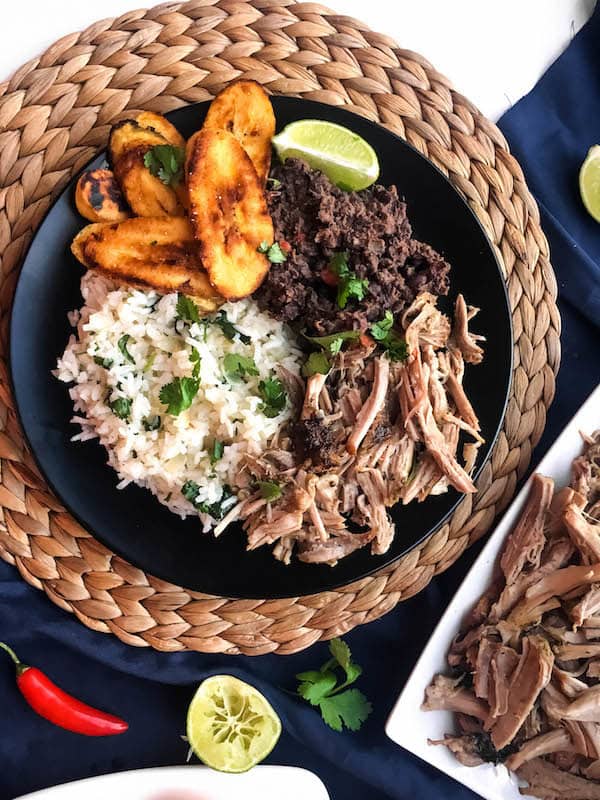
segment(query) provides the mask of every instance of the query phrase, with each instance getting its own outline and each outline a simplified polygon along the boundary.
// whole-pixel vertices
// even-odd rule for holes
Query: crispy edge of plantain
[[[160,135],[170,144],[177,147],[185,148],[185,140],[176,127],[165,117],[158,113],[150,111],[142,111],[136,115],[135,120],[141,127],[152,130]]]

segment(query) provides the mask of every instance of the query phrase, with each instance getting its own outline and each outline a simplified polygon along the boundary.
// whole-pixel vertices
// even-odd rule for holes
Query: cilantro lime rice
[[[69,316],[76,329],[57,365],[56,377],[72,385],[69,390],[76,414],[71,420],[82,429],[72,439],[81,442],[97,437],[108,453],[108,463],[118,472],[120,489],[132,482],[150,490],[160,501],[181,516],[198,514],[207,530],[236,504],[236,475],[243,454],[258,454],[294,411],[277,372],[279,365],[298,375],[303,358],[286,326],[258,308],[252,299],[226,304],[215,314],[202,318],[191,300],[178,294],[161,295],[153,291],[119,287],[105,278],[88,271],[80,283],[85,305]]]

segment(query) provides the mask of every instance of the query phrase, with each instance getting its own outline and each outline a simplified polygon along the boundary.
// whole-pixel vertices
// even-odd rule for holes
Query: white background
[[[480,107],[493,120],[529,90],[591,14],[596,0],[451,0],[329,0],[336,12],[353,16],[367,23],[373,30],[385,32],[395,38],[402,47],[421,53],[453,81],[455,87]],[[0,34],[0,80],[7,77],[24,62],[33,58],[62,35],[79,30],[100,19],[118,15],[145,5],[139,0],[19,0],[3,0]]]

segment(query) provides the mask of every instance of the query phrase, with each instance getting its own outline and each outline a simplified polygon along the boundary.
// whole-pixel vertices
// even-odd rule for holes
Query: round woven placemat
[[[315,3],[295,3],[291,0],[192,0],[186,3],[169,3],[99,22],[82,32],[65,36],[0,86],[0,502],[0,556],[17,567],[23,578],[96,631],[111,632],[129,644],[171,651],[186,649],[237,654],[291,653],[375,619],[425,587],[434,575],[446,569],[472,542],[488,530],[498,512],[506,506],[544,428],[560,356],[556,286],[536,205],[500,131],[418,54],[401,49],[392,39],[349,17],[339,15]],[[272,93],[290,94],[347,107],[395,131],[432,160],[465,196],[497,249],[506,274],[513,313],[515,356],[513,384],[505,423],[491,458],[478,480],[478,494],[466,498],[449,522],[424,544],[384,571],[338,590],[301,598],[244,601],[193,593],[150,576],[105,549],[74,521],[46,486],[24,444],[11,395],[7,364],[8,323],[13,293],[24,251],[53,199],[77,171],[106,144],[111,124],[132,110],[145,108],[163,112],[210,98],[226,84],[243,75],[263,83]]]

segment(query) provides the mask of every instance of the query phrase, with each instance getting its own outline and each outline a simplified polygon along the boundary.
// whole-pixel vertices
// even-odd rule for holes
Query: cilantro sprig
[[[233,341],[237,335],[241,342],[246,345],[251,343],[251,337],[238,330],[235,326],[228,318],[225,312],[221,309],[212,322],[219,327],[226,338]]]
[[[394,315],[387,309],[383,319],[373,324],[370,329],[371,334],[376,341],[385,349],[390,360],[395,361],[405,361],[408,356],[408,351],[406,341],[393,329],[394,321]]]
[[[276,264],[284,263],[287,259],[287,253],[283,250],[278,242],[270,244],[266,241],[262,241],[259,245],[257,249],[259,253],[265,254],[267,258],[271,263]]]
[[[335,731],[341,732],[344,726],[350,730],[357,731],[372,712],[372,706],[359,689],[349,687],[362,675],[362,668],[352,661],[350,649],[343,640],[336,638],[329,643],[331,658],[317,670],[312,670],[300,673],[296,677],[299,682],[297,694],[319,710],[325,723]]]
[[[274,501],[280,498],[282,494],[281,486],[277,482],[271,481],[258,481],[257,485],[262,498],[270,502]]]
[[[327,374],[331,368],[331,363],[324,351],[315,351],[309,355],[307,360],[302,367],[302,375],[305,377],[310,377],[316,373]]]
[[[197,510],[210,516],[217,521],[221,520],[237,501],[237,497],[232,492],[229,486],[224,485],[220,499],[213,503],[209,503],[199,500],[200,488],[198,484],[192,480],[188,480],[183,485],[181,489],[181,493]]]
[[[218,440],[214,440],[212,449],[210,455],[210,462],[213,467],[223,456],[225,446],[223,442]]]
[[[271,418],[277,417],[286,407],[287,397],[287,393],[282,382],[273,376],[263,381],[260,381],[258,387],[259,393],[263,402],[259,405],[259,409],[266,417]]]
[[[242,380],[247,376],[256,376],[260,374],[252,357],[244,356],[237,353],[227,353],[223,359],[223,370],[227,378],[231,381],[237,381]]]
[[[160,402],[167,406],[166,413],[177,416],[185,410],[189,409],[194,398],[198,392],[200,383],[197,378],[184,377],[182,378],[176,377],[173,381],[162,386],[159,395]]]
[[[135,364],[135,360],[131,355],[128,350],[128,343],[131,338],[130,334],[124,334],[118,341],[118,348],[127,363]]]
[[[334,255],[329,264],[329,271],[337,277],[337,304],[340,309],[345,309],[349,299],[363,300],[369,282],[367,279],[360,279],[348,266],[348,252],[339,252]]]
[[[185,322],[192,323],[200,323],[200,315],[198,307],[194,301],[185,294],[179,293],[176,305],[176,310],[177,318]]]
[[[183,175],[183,166],[185,159],[185,149],[174,145],[167,144],[163,145],[157,145],[153,147],[144,154],[144,165],[150,171],[153,176],[158,177],[166,186],[175,186],[181,182]]]
[[[109,403],[109,406],[112,411],[119,419],[128,420],[130,416],[132,403],[131,399],[120,397]]]

